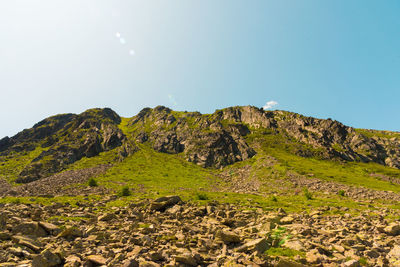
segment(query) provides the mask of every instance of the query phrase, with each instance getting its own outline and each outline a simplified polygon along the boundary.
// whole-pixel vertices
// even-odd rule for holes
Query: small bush
[[[204,193],[196,193],[196,199],[201,200],[207,200],[210,198]]]
[[[364,266],[368,265],[368,262],[366,258],[364,257],[360,257],[359,262],[360,264]]]
[[[90,178],[88,182],[88,184],[90,187],[94,187],[98,186],[98,185],[97,181],[93,178]]]
[[[303,190],[304,195],[307,200],[311,200],[313,199],[312,194],[308,189],[308,188],[305,187]]]
[[[345,196],[345,191],[343,190],[339,190],[338,193],[339,196]]]
[[[123,186],[121,190],[119,195],[122,196],[130,196],[131,194],[131,192],[128,186]]]
[[[272,196],[271,201],[276,202],[279,200],[275,197],[277,196]]]

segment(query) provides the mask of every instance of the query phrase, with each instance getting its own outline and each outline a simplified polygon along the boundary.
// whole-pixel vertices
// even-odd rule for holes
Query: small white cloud
[[[117,39],[121,38],[121,34],[118,32],[116,32],[115,36],[117,37],[115,38],[119,38]]]
[[[130,51],[129,49],[129,53],[132,57],[133,56],[136,54],[134,50],[132,48]]]
[[[272,101],[268,101],[263,107],[264,110],[270,109],[279,104],[278,103],[278,102],[271,100]]]
[[[127,41],[123,38],[120,38],[120,43],[124,45],[126,42]]]
[[[173,95],[169,94],[168,97],[170,102],[175,106],[177,105],[177,103]]]

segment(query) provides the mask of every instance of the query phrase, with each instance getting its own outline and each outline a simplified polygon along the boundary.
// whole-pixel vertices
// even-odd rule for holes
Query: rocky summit
[[[165,106],[144,109],[131,118],[123,118],[109,108],[88,110],[80,114],[62,114],[47,118],[14,136],[0,139],[0,267],[11,266],[247,266],[400,266],[400,133],[352,128],[331,119],[319,119],[285,111],[267,111],[251,106],[225,108],[210,114],[171,110]]]

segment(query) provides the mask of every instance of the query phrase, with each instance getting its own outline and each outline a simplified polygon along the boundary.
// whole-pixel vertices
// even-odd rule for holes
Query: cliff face
[[[266,129],[271,130],[282,135],[282,138],[292,138],[298,142],[310,145],[315,148],[320,150],[323,157],[327,159],[340,159],[348,161],[374,162],[396,168],[400,168],[400,134],[396,133],[364,130],[359,130],[346,126],[339,122],[331,120],[318,119],[284,111],[265,111],[256,107],[247,106],[243,107],[232,107],[220,110],[210,115],[203,115],[199,113],[176,113],[167,108],[159,107],[152,109],[145,109],[131,120],[131,125],[136,127],[139,131],[136,139],[141,142],[148,141],[153,143],[154,149],[161,152],[174,153],[183,152],[188,160],[208,167],[212,166],[219,167],[249,158],[255,155],[255,150],[249,146],[245,139],[247,135]],[[146,133],[145,128],[151,130]]]
[[[195,112],[181,113],[177,113],[165,107],[156,107],[154,110],[146,109],[141,112],[130,121],[129,125],[136,129],[135,138],[139,143],[150,142],[155,151],[177,154],[182,152],[187,160],[205,167],[222,167],[233,163],[239,161],[245,160],[255,155],[255,151],[249,147],[244,138],[249,131],[245,125],[241,125],[238,127],[229,125],[225,127],[217,120],[211,120],[205,116]]]
[[[323,120],[283,111],[267,111],[251,106],[226,108],[211,114],[204,115],[197,112],[177,112],[165,107],[159,106],[153,109],[145,108],[137,115],[128,120],[125,126],[121,126],[121,119],[112,109],[91,109],[78,115],[72,114],[57,115],[46,119],[10,138],[6,137],[0,140],[0,163],[9,161],[27,154],[36,156],[18,164],[23,165],[15,181],[24,183],[36,180],[64,170],[69,165],[86,157],[96,157],[99,153],[116,149],[118,156],[115,160],[120,160],[134,153],[142,145],[148,145],[158,152],[182,155],[186,160],[205,167],[220,168],[233,163],[246,160],[256,155],[258,144],[250,140],[249,136],[256,135],[260,138],[272,133],[289,142],[293,142],[313,148],[315,152],[297,152],[302,156],[317,156],[329,160],[373,162],[395,168],[400,168],[400,133],[354,129],[332,120]]]

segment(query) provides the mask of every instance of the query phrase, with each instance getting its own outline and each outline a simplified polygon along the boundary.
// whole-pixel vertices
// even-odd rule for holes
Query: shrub
[[[272,240],[272,245],[276,247],[281,247],[287,240],[291,238],[291,235],[286,234],[287,230],[285,227],[280,227],[280,226],[271,231],[271,233],[269,234],[269,238]]]
[[[338,193],[339,196],[345,196],[345,191],[343,190],[339,190]]]
[[[98,186],[98,185],[97,181],[93,178],[90,178],[88,182],[88,184],[90,187],[94,187]]]
[[[277,196],[272,196],[271,200],[274,202],[277,202],[279,200],[275,197]]]
[[[130,196],[131,194],[131,192],[128,186],[123,186],[121,190],[119,195],[122,196]]]
[[[204,193],[196,193],[196,199],[201,200],[207,200],[210,198]]]
[[[309,189],[305,187],[303,190],[304,195],[307,200],[311,200],[313,199],[312,197],[312,193],[308,190]]]

